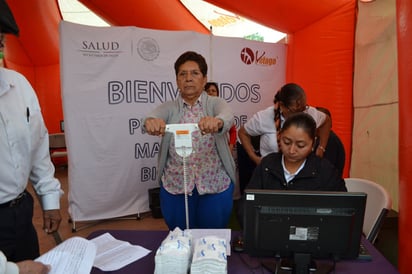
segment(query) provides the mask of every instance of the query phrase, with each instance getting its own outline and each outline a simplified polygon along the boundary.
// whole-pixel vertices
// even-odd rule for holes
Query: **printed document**
[[[90,240],[76,236],[66,240],[54,248],[42,255],[35,260],[52,266],[49,274],[79,274],[90,273],[93,266],[105,271],[112,271],[117,270],[149,254],[152,251],[137,245],[132,245],[128,242],[115,239],[111,234],[106,233]]]
[[[41,262],[45,264],[51,265],[51,269],[49,274],[59,274],[63,273],[70,274],[79,274],[90,273],[92,268],[96,253],[96,248],[95,244],[86,239],[79,237],[72,237],[58,245],[56,247],[37,258],[35,261]]]
[[[145,256],[152,251],[137,245],[131,245],[129,242],[118,240],[108,233],[105,233],[89,241],[93,242],[97,248],[96,257],[94,261],[94,266],[104,271],[111,271],[119,269]]]

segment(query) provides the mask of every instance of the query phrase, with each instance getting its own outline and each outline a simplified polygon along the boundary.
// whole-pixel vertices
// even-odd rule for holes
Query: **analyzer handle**
[[[167,124],[165,130],[167,132],[173,133],[174,134],[175,142],[176,153],[181,157],[185,157],[189,156],[192,152],[192,132],[197,131],[198,129],[198,125],[194,123],[183,123],[181,124]]]

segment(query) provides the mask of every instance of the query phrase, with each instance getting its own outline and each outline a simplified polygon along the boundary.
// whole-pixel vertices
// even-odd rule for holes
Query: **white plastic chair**
[[[384,220],[387,214],[392,206],[392,201],[391,197],[385,188],[375,182],[369,180],[358,178],[344,178],[348,192],[363,192],[367,194],[367,198],[364,221],[363,228],[363,232],[370,243],[374,243],[377,237]]]

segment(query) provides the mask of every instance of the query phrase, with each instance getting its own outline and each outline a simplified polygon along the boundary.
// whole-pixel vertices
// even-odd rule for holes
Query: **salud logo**
[[[123,51],[119,42],[115,41],[103,41],[105,40],[97,41],[83,40],[82,42],[81,40],[81,45],[78,51],[80,51],[83,56],[88,57],[93,57],[102,58],[111,57],[109,58],[118,57],[121,53],[122,55]]]
[[[267,66],[276,65],[277,61],[278,60],[274,57],[268,57],[266,56],[266,52],[264,50],[263,52],[258,50],[254,51],[250,48],[246,47],[241,50],[240,55],[241,60],[247,65],[249,65],[253,64]]]

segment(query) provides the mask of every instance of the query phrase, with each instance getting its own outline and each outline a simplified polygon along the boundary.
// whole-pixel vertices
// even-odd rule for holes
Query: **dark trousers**
[[[244,191],[249,182],[255,168],[256,168],[256,164],[252,161],[240,143],[237,143],[236,147],[237,149],[238,167],[240,192],[243,197]]]
[[[229,187],[229,188],[220,193],[200,195],[195,186],[192,195],[188,195],[189,228],[226,228],[228,224],[232,210],[233,204],[233,198],[234,183],[232,182]],[[161,186],[160,189],[160,201],[162,213],[165,221],[168,226],[169,230],[174,230],[177,226],[182,230],[186,229],[185,198],[185,194],[171,194]]]
[[[22,260],[35,259],[40,255],[39,250],[39,246],[37,234],[32,222],[33,214],[33,198],[27,191],[24,196],[16,205],[9,207],[0,207],[0,249],[5,255],[9,261],[17,262]]]
[[[236,147],[237,149],[238,164],[239,180],[240,191],[242,198],[244,195],[244,191],[249,183],[255,168],[256,168],[256,164],[250,158],[240,143],[237,143]],[[243,198],[236,202],[234,206],[235,208],[236,217],[242,231],[244,226],[243,223]]]

